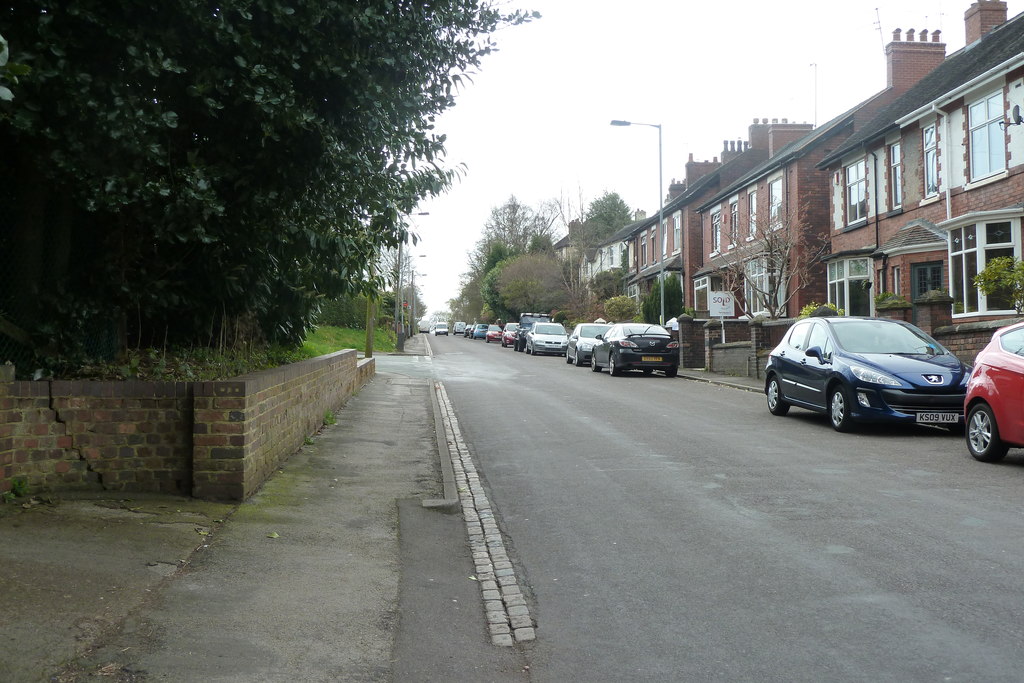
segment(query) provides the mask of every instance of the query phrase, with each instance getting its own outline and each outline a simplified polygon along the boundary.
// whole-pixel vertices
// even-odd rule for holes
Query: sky
[[[498,51],[487,56],[448,112],[437,120],[436,129],[447,136],[446,166],[465,169],[448,193],[421,204],[411,223],[421,241],[409,248],[417,267],[417,285],[430,313],[448,310],[447,301],[457,295],[472,251],[492,211],[513,196],[531,208],[556,199],[574,216],[606,192],[617,192],[631,209],[654,214],[672,179],[683,179],[688,156],[700,161],[720,157],[724,140],[744,140],[755,117],[823,124],[886,87],[884,45],[892,41],[893,29],[939,30],[948,55],[964,46],[964,13],[974,0],[724,0],[715,2],[667,0],[497,0],[505,6],[541,12],[541,19],[494,33]],[[662,183],[659,187],[659,131],[649,126],[612,127],[612,119],[662,125]],[[1024,10],[1024,0],[1007,0],[1009,18]]]

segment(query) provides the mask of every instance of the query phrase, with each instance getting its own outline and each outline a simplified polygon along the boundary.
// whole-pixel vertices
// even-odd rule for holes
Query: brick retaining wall
[[[15,479],[24,479],[31,492],[82,489],[177,493],[201,498],[242,500],[254,493],[278,466],[321,427],[326,411],[335,411],[376,372],[374,359],[357,360],[356,350],[346,350],[282,367],[218,382],[163,382],[15,381],[13,366],[0,367],[0,492],[10,491]]]

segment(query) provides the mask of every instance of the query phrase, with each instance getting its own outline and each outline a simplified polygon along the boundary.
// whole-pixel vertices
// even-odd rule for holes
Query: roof
[[[898,251],[910,251],[921,248],[933,249],[937,247],[945,248],[947,243],[945,237],[939,235],[935,226],[927,221],[920,220],[914,221],[903,227],[890,239],[881,246],[878,251],[882,253],[891,254]]]
[[[865,145],[899,127],[897,121],[954,91],[959,87],[1012,59],[1021,57],[1024,52],[1024,14],[1020,14],[993,29],[979,40],[954,53],[905,93],[886,106],[834,151],[819,163],[819,167],[829,166],[850,152]]]
[[[682,271],[682,261],[680,255],[676,255],[666,261],[651,265],[640,271],[634,274],[629,278],[629,282],[632,283],[653,277],[659,274],[662,270],[669,271]]]

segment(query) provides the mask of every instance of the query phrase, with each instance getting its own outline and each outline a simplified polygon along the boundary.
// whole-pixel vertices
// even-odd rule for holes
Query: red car
[[[1024,396],[1024,322],[998,329],[989,343],[978,355],[969,381],[964,406],[966,418],[966,438],[968,450],[975,459],[985,462],[997,462],[1005,456],[1009,447],[1024,447],[1024,413],[1021,409],[1021,401]]]
[[[496,325],[489,325],[486,332],[485,338],[485,342],[489,343],[493,341],[497,342],[501,342],[502,338],[502,329]]]
[[[515,322],[510,322],[505,324],[504,329],[501,334],[501,344],[503,348],[514,345],[519,324]]]

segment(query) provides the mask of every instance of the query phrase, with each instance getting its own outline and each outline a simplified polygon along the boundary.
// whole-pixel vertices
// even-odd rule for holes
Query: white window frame
[[[749,313],[754,316],[770,314],[768,309],[763,307],[763,301],[761,293],[757,291],[751,283],[752,280],[759,286],[762,292],[767,292],[769,284],[768,279],[769,274],[765,264],[764,256],[748,260],[744,267],[744,298],[748,309],[752,309],[751,300],[756,301],[758,307]],[[785,298],[784,285],[780,285],[779,291],[776,292],[776,309],[780,310]],[[779,277],[785,277],[781,273]]]
[[[737,244],[739,240],[739,205],[738,196],[730,199],[729,204],[729,226],[730,248],[734,248]]]
[[[781,228],[782,188],[782,178],[780,177],[769,182],[768,186],[769,190],[769,198],[770,208],[769,217],[772,230],[777,230]]]
[[[709,306],[711,286],[711,280],[710,276],[703,276],[694,279],[694,310],[705,311],[709,310]],[[701,294],[703,291],[704,305],[705,306],[701,307]]]
[[[902,206],[903,193],[902,182],[902,163],[901,142],[897,142],[890,145],[888,149],[889,155],[889,191],[890,209],[894,210]]]
[[[721,212],[719,208],[711,212],[712,253],[715,254],[721,253]]]
[[[640,267],[642,268],[647,266],[648,251],[647,248],[647,234],[645,231],[640,237],[640,253],[641,251]]]
[[[649,249],[650,247],[649,261],[652,265],[658,262],[657,255],[657,226],[655,226],[650,228],[649,235]]]
[[[662,246],[662,260],[666,259],[668,252],[668,238],[667,221],[661,222]]]
[[[748,234],[747,241],[751,241],[755,239],[757,235],[757,199],[758,193],[756,189],[749,191],[747,196],[748,210]]]
[[[867,207],[867,160],[862,158],[844,167],[844,208],[846,225],[850,225],[864,221],[868,218]]]
[[[681,237],[681,225],[682,221],[681,216],[681,212],[676,212],[672,215],[673,229],[673,254],[680,252],[682,240]]]
[[[973,182],[1004,171],[1006,167],[1006,142],[1003,127],[1004,110],[1002,89],[974,101],[968,105],[970,161],[970,175]]]
[[[868,311],[851,312],[849,290],[854,283],[860,284],[871,280],[872,274],[871,259],[866,257],[852,258],[828,262],[827,272],[828,286],[828,302],[845,311],[846,315],[870,315],[870,301]]]
[[[1017,259],[1021,258],[1020,236],[1021,222],[1019,217],[994,217],[967,223],[950,229],[948,245],[949,280],[950,292],[954,300],[953,318],[997,313],[1014,314],[1014,308],[989,308],[988,299],[973,283],[974,275],[985,268],[989,260],[1002,256],[1012,256]]]
[[[922,130],[922,140],[924,176],[924,198],[938,197],[940,181],[938,170],[938,152],[937,125],[933,123]]]

